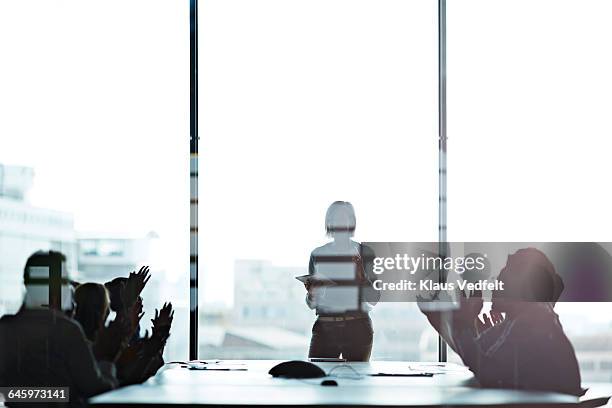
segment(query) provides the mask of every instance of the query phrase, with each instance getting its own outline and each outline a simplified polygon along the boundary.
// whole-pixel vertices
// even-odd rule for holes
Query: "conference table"
[[[121,406],[167,406],[186,405],[243,407],[252,405],[282,407],[332,406],[393,407],[403,406],[418,407],[447,406],[539,406],[599,406],[608,402],[602,390],[597,394],[580,398],[556,393],[478,388],[469,369],[453,363],[396,362],[386,361],[339,363],[315,363],[326,372],[327,377],[311,379],[294,379],[274,378],[268,374],[268,370],[281,361],[263,360],[233,360],[219,361],[209,360],[166,364],[157,375],[142,384],[123,387],[92,398],[90,404],[98,407]],[[326,386],[320,384],[325,378],[337,381],[337,386]]]

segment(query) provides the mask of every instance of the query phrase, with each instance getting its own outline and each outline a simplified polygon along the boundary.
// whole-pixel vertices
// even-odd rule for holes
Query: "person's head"
[[[492,309],[501,312],[513,312],[531,303],[544,302],[555,304],[563,291],[564,285],[562,280],[555,270],[553,265],[544,253],[534,248],[524,248],[509,256],[506,264],[498,276],[498,280],[504,283],[503,291],[494,291],[492,302]]]
[[[128,279],[124,277],[119,277],[105,283],[105,286],[108,291],[110,300],[110,309],[115,312],[120,312],[123,308],[122,291],[126,284]]]
[[[74,317],[81,325],[87,337],[90,341],[94,341],[98,331],[104,324],[109,314],[109,305],[110,303],[108,293],[104,285],[93,283],[85,283],[77,287],[75,294],[75,299],[76,309]]]
[[[482,267],[476,267],[468,269],[466,266],[465,270],[466,269],[462,276],[464,280],[473,283],[483,280],[488,280],[491,275],[491,264],[487,256],[479,252],[472,252],[467,254],[464,258],[467,264],[468,261],[475,265],[482,265]]]
[[[332,237],[340,235],[353,236],[356,226],[356,219],[354,209],[351,203],[343,201],[334,201],[329,207],[326,214],[325,223],[326,234]]]
[[[60,252],[54,251],[37,251],[28,258],[24,270],[24,276],[25,294],[24,307],[30,309],[47,309],[62,310],[67,312],[73,310],[73,289],[70,284],[68,273],[66,266],[66,256]]]

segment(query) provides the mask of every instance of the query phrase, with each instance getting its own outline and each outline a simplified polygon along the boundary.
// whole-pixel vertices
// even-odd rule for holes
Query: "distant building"
[[[85,281],[104,283],[120,276],[126,277],[132,271],[136,271],[147,262],[150,258],[152,240],[158,236],[154,233],[150,233],[146,236],[141,238],[127,237],[121,237],[116,234],[111,235],[105,234],[79,234],[77,239],[78,247],[78,262],[79,278]]]
[[[171,280],[156,256],[163,252],[163,247],[154,232],[141,237],[132,237],[106,233],[80,234],[75,233],[73,214],[32,206],[28,201],[28,193],[34,181],[34,172],[32,168],[20,166],[8,166],[0,164],[0,316],[15,313],[22,304],[24,287],[22,283],[23,271],[27,258],[37,250],[56,250],[65,254],[70,278],[79,282],[94,282],[103,283],[119,276],[127,277],[130,272],[137,270],[145,264],[150,264],[152,277],[143,293],[146,316],[141,323],[143,331],[150,328],[149,319],[155,315],[155,309],[161,307],[165,301],[172,301],[176,312],[173,324],[173,335],[166,348],[166,356],[185,356],[188,345],[188,284],[181,284],[187,280],[188,270],[185,271],[185,279]]]
[[[307,354],[314,312],[307,307],[304,300],[306,293],[302,284],[293,277],[307,273],[304,267],[293,267],[279,266],[263,260],[236,260],[234,270],[234,307],[227,317],[214,319],[211,315],[206,319],[201,330],[202,339],[200,353],[203,357],[230,358],[305,358]]]
[[[27,202],[28,191],[32,185],[34,176],[33,168],[17,166],[8,166],[0,164],[0,315],[7,313],[13,313],[20,307],[22,300],[22,284],[23,268],[28,257],[37,250],[59,250],[67,256],[67,265],[72,277],[76,277],[76,243],[73,216],[67,213],[32,206]]]
[[[315,312],[305,305],[305,288],[293,277],[306,274],[306,267],[279,266],[264,260],[237,260],[234,266],[234,308],[226,315],[219,313],[215,316],[201,316],[200,329],[201,340],[200,355],[204,358],[303,358],[307,356]],[[413,303],[380,303],[374,307],[371,313],[375,333],[374,337],[373,358],[412,361],[437,359],[437,336]]]
[[[306,293],[302,284],[293,277],[307,273],[306,267],[279,266],[264,260],[236,260],[234,271],[234,308],[226,314],[219,312],[214,315],[201,315],[200,324],[201,345],[199,354],[204,358],[278,358],[283,359],[307,357],[313,321],[316,313],[307,307],[305,300]],[[417,361],[422,360],[437,360],[437,336],[413,303],[381,303],[376,305],[371,313],[375,333],[372,359]]]
[[[18,201],[26,201],[25,198],[33,182],[34,172],[32,168],[20,166],[7,166],[0,163],[0,197],[11,199]]]
[[[307,272],[305,267],[295,267],[277,266],[268,261],[258,260],[236,260],[234,271],[234,315],[233,323],[240,326],[249,325],[257,326],[273,324],[300,333],[309,332],[315,314],[305,304],[305,290],[303,284],[294,278]]]
[[[171,301],[175,311],[171,337],[165,349],[165,359],[183,359],[187,354],[189,337],[188,286],[185,279],[172,282],[167,279],[167,272],[156,261],[156,252],[164,251],[159,246],[157,233],[151,232],[143,237],[134,237],[100,233],[88,234],[79,233],[77,241],[78,247],[78,260],[79,278],[81,282],[89,282],[104,283],[118,277],[127,277],[131,271],[138,271],[143,265],[149,265],[152,278],[148,282],[142,294],[144,306],[145,316],[141,321],[141,335],[147,329],[151,334],[151,326],[150,319],[155,316],[155,309],[159,309],[163,306],[164,302]]]
[[[597,381],[608,382],[612,380],[612,331],[608,329],[602,332],[595,334],[576,335],[572,336],[571,340],[574,347],[579,364],[583,381]]]

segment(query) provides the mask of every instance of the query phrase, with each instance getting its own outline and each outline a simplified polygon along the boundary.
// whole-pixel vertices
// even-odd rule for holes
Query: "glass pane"
[[[171,301],[176,309],[172,333],[166,349],[166,360],[187,358],[189,265],[188,260],[189,197],[188,179],[189,45],[188,2],[138,0],[94,2],[69,1],[49,2],[43,1],[2,3],[0,14],[0,38],[19,38],[19,41],[0,41],[0,52],[8,63],[0,66],[1,112],[0,135],[0,313],[13,313],[20,305],[21,282],[26,258],[36,250],[58,250],[66,254],[72,279],[81,282],[92,281],[102,283],[137,269],[142,265],[150,265],[152,278],[143,292],[145,316],[141,322],[142,330],[150,329],[150,320],[165,301]]]
[[[448,2],[448,47],[449,217],[449,239],[455,241],[610,241],[612,219],[607,216],[612,200],[608,185],[611,124],[609,118],[612,102],[608,96],[612,91],[612,58],[607,51],[612,32],[608,17],[612,11],[612,4],[604,0],[538,0],[463,0]],[[608,357],[612,348],[604,339],[610,334],[611,322],[608,304],[558,304],[556,310],[576,349],[584,380],[611,380],[612,368]]]
[[[324,224],[327,207],[337,199],[352,202],[357,220],[355,241],[436,241],[437,235],[437,11],[435,1],[379,1],[215,0],[206,2],[200,13],[200,242],[200,356],[227,358],[306,358],[315,314],[305,304],[306,290],[293,276],[306,275],[311,251],[327,242]],[[377,304],[371,314],[374,327],[373,359],[437,359],[436,337],[414,304]]]

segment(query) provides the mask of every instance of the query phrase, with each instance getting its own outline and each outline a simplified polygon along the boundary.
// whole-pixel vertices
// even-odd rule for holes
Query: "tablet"
[[[329,286],[334,284],[334,281],[324,276],[315,274],[316,275],[312,275],[306,274],[308,275],[295,276],[295,279],[305,284],[310,281],[317,282],[324,285]]]
[[[303,283],[306,283],[311,277],[312,276],[308,274],[306,275],[297,276],[294,278]]]

